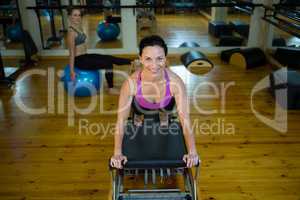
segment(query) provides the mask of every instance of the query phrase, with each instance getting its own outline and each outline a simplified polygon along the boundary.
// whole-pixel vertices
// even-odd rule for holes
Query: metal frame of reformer
[[[110,170],[112,181],[112,200],[119,200],[120,196],[123,199],[134,199],[136,198],[143,199],[167,198],[171,199],[180,198],[184,198],[192,200],[197,200],[197,185],[198,179],[200,172],[200,160],[198,165],[195,168],[195,175],[193,175],[192,169],[188,168],[154,168],[150,169],[144,168],[139,168],[135,169],[131,168],[118,169],[110,168]],[[158,173],[161,177],[161,181],[165,178],[164,173],[168,177],[178,175],[182,175],[184,179],[184,184],[185,190],[183,193],[179,188],[156,189],[149,189],[145,187],[148,185],[148,181],[149,175],[152,180],[152,184],[156,184],[156,177]],[[140,175],[144,175],[144,183],[145,189],[130,189],[126,192],[124,191],[123,180],[125,176],[138,176]]]

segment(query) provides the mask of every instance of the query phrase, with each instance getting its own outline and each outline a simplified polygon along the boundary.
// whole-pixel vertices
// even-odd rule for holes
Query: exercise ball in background
[[[17,42],[22,40],[22,32],[21,25],[18,23],[14,25],[8,27],[7,32],[7,37],[12,41]]]
[[[42,16],[49,17],[50,15],[48,9],[44,9],[40,11]]]
[[[74,81],[71,80],[70,71],[70,67],[66,66],[64,70],[64,76],[62,79],[64,82],[64,86],[70,95],[78,96],[79,97],[83,97],[95,95],[100,88],[101,86],[101,72],[97,70],[84,70],[76,68],[74,69],[76,74],[76,77]]]
[[[100,38],[104,41],[109,41],[114,40],[119,36],[120,32],[120,30],[119,25],[114,23],[100,22],[98,25],[97,29],[97,33]]]

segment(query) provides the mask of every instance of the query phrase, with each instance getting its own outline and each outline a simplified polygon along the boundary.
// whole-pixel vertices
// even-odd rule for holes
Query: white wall
[[[254,10],[253,14],[251,16],[250,24],[250,28],[248,42],[248,47],[259,47],[265,50],[267,48],[271,47],[271,45],[273,37],[273,29],[271,25],[262,19],[264,15],[264,8],[260,7],[256,7]],[[273,1],[271,0],[253,0],[253,3],[261,3],[265,5],[272,5]]]

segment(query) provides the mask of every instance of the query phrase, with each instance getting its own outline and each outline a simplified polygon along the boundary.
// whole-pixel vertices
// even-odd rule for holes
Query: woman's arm
[[[195,143],[195,140],[192,128],[191,127],[190,116],[190,112],[188,96],[187,95],[185,86],[182,80],[176,75],[175,74],[174,79],[174,80],[171,88],[176,101],[177,110],[179,117],[180,122],[183,129],[184,138],[188,149],[188,154],[184,156],[184,160],[187,164],[188,167],[191,167],[197,164],[199,160]]]
[[[76,53],[75,39],[76,33],[74,31],[70,30],[68,32],[68,39],[67,39],[69,51],[69,64],[71,75],[71,79],[74,80],[75,78],[74,65]]]
[[[123,83],[120,93],[118,110],[118,114],[116,126],[116,131],[114,137],[114,154],[112,158],[111,159],[111,166],[114,167],[118,168],[122,168],[122,162],[126,163],[127,162],[127,158],[122,154],[122,144],[124,133],[124,127],[127,120],[129,116],[130,110],[134,92],[133,93],[134,85],[134,81],[130,78]]]

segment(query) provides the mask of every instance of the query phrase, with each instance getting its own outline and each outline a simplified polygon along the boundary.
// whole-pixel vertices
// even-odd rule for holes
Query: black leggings
[[[109,89],[113,87],[113,64],[120,65],[127,65],[131,63],[130,59],[121,58],[113,56],[108,55],[94,54],[84,54],[75,57],[75,62],[74,64],[77,68],[85,70],[98,70],[105,69],[105,75],[108,85]]]

